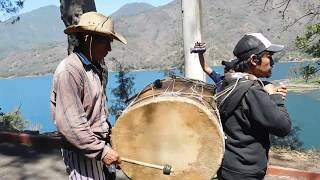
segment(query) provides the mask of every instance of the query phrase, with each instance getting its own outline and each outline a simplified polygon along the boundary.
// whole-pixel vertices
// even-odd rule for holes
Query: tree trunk
[[[60,0],[60,6],[61,18],[65,25],[67,27],[71,25],[77,24],[79,20],[79,17],[84,13],[91,11],[96,11],[96,8],[94,0]],[[75,37],[71,35],[68,35],[68,54],[72,53],[75,46],[77,42],[76,41]]]

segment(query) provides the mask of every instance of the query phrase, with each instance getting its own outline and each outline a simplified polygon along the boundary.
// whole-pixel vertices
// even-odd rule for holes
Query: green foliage
[[[131,97],[134,92],[133,85],[134,87],[134,78],[133,76],[129,74],[129,70],[128,69],[123,67],[114,57],[113,59],[115,62],[116,60],[118,73],[116,76],[116,83],[119,85],[115,88],[111,90],[112,94],[117,98],[111,102],[112,105],[110,106],[109,111],[113,117],[114,116],[117,119],[123,110],[127,107],[128,103],[127,100]]]
[[[308,82],[309,78],[317,73],[318,69],[318,68],[310,64],[307,65],[302,67],[300,71],[303,79],[306,81],[304,82]]]
[[[320,69],[320,60],[319,60],[315,62],[301,63],[298,64],[298,65],[291,68],[290,68],[288,73],[290,78],[292,79],[296,79],[301,78],[307,83],[311,77],[315,77],[317,76]]]
[[[294,126],[289,134],[285,137],[279,137],[272,135],[270,136],[271,144],[271,145],[275,147],[288,148],[292,150],[296,150],[301,149],[303,144],[299,138],[299,133],[301,130],[298,126]]]
[[[314,24],[308,25],[306,29],[307,29],[307,31],[304,35],[300,37],[298,36],[295,41],[296,46],[304,52],[313,56],[314,57],[320,57],[320,23],[316,23]]]
[[[5,113],[1,111],[2,109],[1,107],[0,110],[0,117],[4,116]]]
[[[19,109],[13,112],[6,113],[2,112],[0,107],[0,130],[15,131],[21,131],[26,127],[28,123],[23,117]]]

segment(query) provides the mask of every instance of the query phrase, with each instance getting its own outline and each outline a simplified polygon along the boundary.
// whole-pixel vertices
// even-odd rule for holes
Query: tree
[[[306,9],[304,15],[303,15],[299,17],[295,17],[293,18],[294,20],[288,24],[285,28],[285,30],[291,27],[303,19],[308,17],[309,19],[308,23],[306,27],[306,32],[302,35],[297,37],[295,40],[296,47],[302,51],[313,56],[314,57],[320,57],[320,21],[319,23],[320,15],[320,5],[319,0],[316,4],[314,1],[309,1],[311,2],[306,2]],[[274,8],[279,8],[283,19],[286,17],[286,13],[290,7],[290,3],[294,2],[292,1],[294,0],[283,0],[279,3],[275,3],[275,7],[273,7],[273,1],[269,0],[265,0],[264,9],[269,5],[271,5],[273,9]]]
[[[112,93],[116,98],[116,99],[112,101],[109,111],[112,114],[110,115],[114,116],[116,120],[120,115],[123,110],[128,106],[128,100],[134,93],[134,88],[133,90],[134,82],[134,76],[130,75],[128,69],[123,67],[124,66],[120,63],[114,58],[111,59],[117,63],[116,68],[118,72],[116,76],[117,79],[116,82],[118,85],[116,88],[112,89]]]
[[[13,112],[5,113],[1,111],[1,107],[0,110],[0,130],[13,131],[21,131],[26,127],[28,123],[23,117],[20,111],[20,108]]]
[[[73,25],[78,24],[79,18],[82,14],[88,12],[92,11],[96,11],[96,8],[94,0],[60,0],[60,6],[61,18],[64,23],[66,27]],[[72,53],[75,46],[77,42],[75,37],[72,35],[68,35],[68,54]]]
[[[20,20],[20,17],[18,16],[16,16],[21,9],[22,9],[24,4],[24,0],[18,0],[12,1],[14,0],[0,0],[0,11],[3,15],[5,18],[9,18],[14,17],[11,20],[11,22],[12,24]]]
[[[277,1],[271,0],[265,0],[264,3],[264,10],[268,9],[267,8],[267,7],[271,7],[271,9],[279,9],[279,14],[280,12],[283,19],[287,16],[287,12],[290,7],[290,4],[294,1],[292,0],[281,0]],[[320,11],[319,7],[320,3],[316,3],[311,1],[309,3],[308,0],[304,6],[306,7],[306,9],[305,13],[303,16],[294,18],[294,21],[290,23],[292,25],[296,23],[302,19],[306,17],[309,17],[314,18],[320,15]],[[252,0],[252,2],[257,2],[257,0]],[[299,0],[295,0],[297,1]]]
[[[0,117],[4,116],[5,114],[6,113],[2,112],[2,108],[0,108]]]
[[[302,77],[305,81],[307,83],[310,77],[316,74],[319,70],[319,68],[311,64],[308,64],[302,67],[301,68],[300,72],[301,72]]]
[[[318,73],[320,69],[320,60],[319,60],[315,62],[310,62],[300,63],[297,65],[291,68],[290,68],[288,73],[291,79],[295,79],[293,78],[299,79],[303,79],[307,84],[311,77],[318,77]]]
[[[312,24],[307,26],[307,32],[303,35],[301,36],[297,36],[295,43],[297,47],[303,51],[304,52],[313,56],[314,57],[320,57],[320,23],[315,23],[317,24]]]

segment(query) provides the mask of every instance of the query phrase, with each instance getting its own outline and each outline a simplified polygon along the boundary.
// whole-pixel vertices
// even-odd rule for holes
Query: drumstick
[[[126,162],[139,165],[148,167],[158,169],[163,170],[163,174],[168,175],[170,175],[171,171],[173,173],[174,171],[171,165],[166,164],[162,166],[161,165],[157,165],[149,163],[139,161],[126,158],[122,157],[121,156],[121,160]]]

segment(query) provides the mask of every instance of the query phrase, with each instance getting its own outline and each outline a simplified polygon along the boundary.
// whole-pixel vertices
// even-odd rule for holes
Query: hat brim
[[[234,66],[240,61],[238,59],[234,59],[230,61],[222,61],[221,64],[225,66],[225,67],[230,69],[234,68]]]
[[[284,48],[284,46],[282,45],[272,44],[265,50],[272,52],[278,52],[283,50]]]
[[[110,37],[123,43],[123,44],[127,44],[127,42],[125,38],[120,34],[116,32],[114,32],[106,31],[105,29],[94,27],[83,26],[77,25],[73,25],[68,27],[64,30],[65,35],[66,34],[70,34],[79,33],[87,33],[94,34],[107,37]]]

